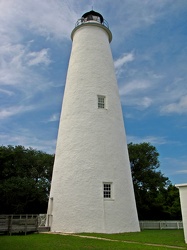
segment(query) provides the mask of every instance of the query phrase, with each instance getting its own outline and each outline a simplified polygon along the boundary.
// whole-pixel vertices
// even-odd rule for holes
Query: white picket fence
[[[139,221],[141,230],[148,229],[183,229],[183,222],[181,221],[166,221],[162,220],[158,221],[144,220],[146,221]],[[41,227],[45,227],[46,225],[46,214],[40,214],[38,218],[38,226]]]
[[[14,233],[25,233],[25,236],[27,233],[36,232],[38,231],[38,215],[36,214],[14,214],[2,215],[1,213],[0,218],[0,234],[2,234],[2,233],[11,235]]]
[[[147,220],[143,221],[139,221],[141,230],[148,229],[183,229],[183,222],[181,221],[162,221],[164,220],[158,221],[152,221]]]

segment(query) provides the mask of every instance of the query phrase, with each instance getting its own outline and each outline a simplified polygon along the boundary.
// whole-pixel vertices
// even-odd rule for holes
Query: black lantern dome
[[[100,13],[96,12],[92,10],[83,14],[81,18],[76,22],[75,27],[72,32],[71,35],[72,40],[73,40],[73,36],[76,30],[80,28],[78,27],[88,26],[86,25],[92,26],[96,26],[101,28],[105,30],[107,33],[109,37],[109,41],[111,42],[112,38],[112,34],[109,29],[109,26],[107,22]]]
[[[103,23],[104,19],[102,15],[99,13],[92,10],[90,12],[86,12],[86,13],[82,15],[82,18],[86,21],[91,21],[92,20],[97,21],[101,23]]]

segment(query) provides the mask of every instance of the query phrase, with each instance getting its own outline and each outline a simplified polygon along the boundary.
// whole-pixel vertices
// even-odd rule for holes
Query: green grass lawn
[[[144,230],[139,233],[133,233],[113,234],[83,234],[81,235],[85,235],[111,239],[125,241],[131,241],[145,243],[160,244],[176,246],[182,246],[187,247],[187,244],[184,243],[184,235],[183,230]]]
[[[103,238],[108,239],[112,239],[112,241],[92,238],[81,238],[78,236],[68,235],[42,234],[32,234],[24,236],[25,235],[0,236],[0,250],[65,250],[88,250],[92,249],[101,250],[119,250],[123,249],[128,250],[156,250],[179,249],[187,249],[187,244],[184,243],[184,238],[182,230],[146,230],[139,233],[110,234],[81,234],[80,236],[91,236]],[[163,246],[153,245],[145,245],[150,243],[162,245]],[[174,246],[174,248],[168,247],[170,246]]]

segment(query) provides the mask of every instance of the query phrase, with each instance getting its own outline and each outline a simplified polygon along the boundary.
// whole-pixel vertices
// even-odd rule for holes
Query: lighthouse
[[[86,13],[77,21],[76,25],[71,34],[72,43],[72,47],[67,75],[58,134],[53,172],[47,214],[47,224],[52,232],[70,232],[74,233],[81,232],[114,233],[139,231],[139,225],[134,194],[123,117],[113,61],[110,46],[112,39],[112,35],[107,23],[101,14],[92,10]]]

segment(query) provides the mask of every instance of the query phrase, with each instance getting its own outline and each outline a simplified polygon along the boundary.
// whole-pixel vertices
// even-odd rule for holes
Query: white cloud
[[[26,147],[27,148],[31,147],[35,149],[39,150],[52,154],[55,152],[56,140],[52,139],[53,140],[46,139],[42,139],[35,136],[33,134],[31,131],[22,129],[22,131],[13,132],[9,131],[11,132],[8,134],[0,134],[0,141],[3,142],[3,145],[21,145]]]
[[[0,109],[0,119],[4,119],[9,117],[14,116],[18,114],[23,113],[29,111],[33,109],[33,106],[12,106],[14,107],[3,108],[5,109]]]
[[[23,46],[19,44],[15,45],[7,44],[2,44],[4,45],[0,45],[0,84],[13,84],[17,82],[20,82],[20,80],[22,77],[23,70],[22,59],[24,54],[24,50]]]
[[[176,171],[176,173],[181,174],[187,174],[187,169],[183,169],[185,170],[180,170]]]
[[[153,102],[153,100],[151,98],[147,97],[143,97],[141,100],[140,98],[139,105],[145,107],[143,108],[147,108],[150,107]]]
[[[25,44],[11,44],[11,43],[0,45],[0,92],[2,97],[6,97],[1,99],[6,103],[4,107],[7,107],[7,100],[6,95],[13,96],[13,98],[9,100],[10,105],[16,105],[16,103],[20,103],[24,104],[26,100],[34,98],[38,93],[43,92],[52,87],[51,81],[47,78],[45,74],[41,73],[40,70],[47,69],[51,61],[49,54],[49,49],[45,48],[41,49],[37,51],[31,50],[30,46],[31,42],[30,41]],[[1,116],[7,117],[11,114],[9,110],[5,110],[1,112]],[[3,107],[3,102],[2,102],[0,107]],[[28,106],[28,103],[24,105]]]
[[[122,104],[134,107],[139,109],[142,105],[142,109],[147,108],[154,105],[154,106],[162,115],[167,114],[187,114],[187,97],[186,80],[187,74],[179,78],[177,74],[181,74],[180,70],[171,72],[168,68],[168,65],[165,65],[165,76],[162,75],[163,71],[156,73],[143,68],[142,70],[141,65],[147,62],[139,61],[137,66],[129,67],[123,76],[123,81],[119,78],[119,91],[121,98]],[[175,78],[172,77],[175,75]]]
[[[74,1],[70,0],[68,2],[59,0],[45,0],[41,1],[33,0],[15,0],[2,0],[0,3],[0,33],[3,33],[5,39],[6,37],[6,41],[13,40],[18,43],[23,37],[23,29],[26,33],[29,30],[34,32],[44,37],[60,39],[60,40],[69,38],[70,31],[73,27],[74,23],[77,21],[78,17],[75,11],[78,4]]]
[[[124,105],[137,107],[139,109],[144,109],[150,107],[153,103],[153,99],[151,95],[150,94],[150,90],[152,87],[149,81],[143,80],[132,80],[126,84],[125,82],[123,86],[121,84],[119,87],[119,92],[121,97],[121,101]]]
[[[172,103],[169,104],[162,107],[161,110],[162,113],[176,113],[180,114],[187,113],[187,95],[183,96],[182,96],[178,102]]]
[[[50,122],[60,121],[59,120],[60,114],[58,113],[53,114],[50,118],[49,121]]]
[[[0,89],[0,93],[6,94],[6,95],[10,96],[14,95],[14,92],[4,89]]]
[[[11,99],[11,102],[21,102],[34,96],[40,91],[44,91],[52,86],[53,84],[49,74],[44,74],[44,70],[50,65],[52,61],[50,57],[52,53],[48,47],[40,46],[41,36],[45,39],[52,39],[53,41],[43,44],[57,45],[58,41],[70,39],[70,33],[78,17],[76,13],[78,4],[75,1],[47,0],[40,1],[32,0],[23,1],[25,0],[2,0],[0,3],[0,34],[1,38],[0,43],[0,91],[1,95],[14,95],[14,99]],[[4,110],[1,114],[8,117],[9,112]]]
[[[47,66],[51,62],[49,57],[48,50],[49,49],[43,49],[40,51],[30,51],[29,49],[29,45],[30,43],[28,41],[28,46],[20,44],[6,44],[0,45],[0,84],[3,85],[16,85],[25,84],[28,80],[34,78],[35,74],[35,72],[26,65],[30,66],[37,65],[39,65],[38,64]]]
[[[165,137],[151,136],[140,137],[132,136],[127,136],[128,143],[132,142],[135,143],[139,143],[148,142],[154,145],[159,145],[166,144],[167,142],[166,138]]]
[[[138,110],[143,110],[148,108],[153,104],[153,100],[151,98],[144,96],[146,97],[140,97],[142,96],[136,97],[126,97],[124,96],[121,101],[123,105],[128,106],[134,107]],[[133,118],[133,115],[132,116]]]
[[[48,65],[52,62],[51,61],[49,58],[48,51],[50,49],[43,49],[40,51],[29,52],[27,55],[28,61],[27,65],[28,64],[30,66],[34,66],[40,64]]]
[[[133,61],[134,59],[134,54],[132,53],[126,53],[124,54],[119,58],[114,61],[114,65],[117,77],[118,78],[119,78],[121,74],[125,71],[126,67],[125,66],[126,64]]]
[[[133,53],[131,53],[125,54],[127,53],[124,54],[119,58],[116,60],[115,59],[114,65],[116,69],[120,68],[125,64],[128,62],[130,62],[134,60],[134,56]]]
[[[121,0],[116,0],[115,5],[111,8],[109,14],[107,11],[107,18],[113,16],[113,18],[117,20],[117,22],[110,21],[110,25],[114,35],[114,40],[116,37],[116,43],[120,43],[120,37],[122,33],[126,37],[131,35],[134,31],[143,29],[148,26],[152,25],[167,12],[169,12],[173,7],[176,11],[180,1],[176,2],[175,0],[160,0],[156,1],[140,0],[142,1],[136,0],[127,0],[122,4]],[[104,0],[100,5],[104,8],[106,4]],[[114,16],[113,13],[117,13]]]
[[[140,80],[133,80],[129,82],[124,84],[124,85],[119,87],[119,91],[120,95],[125,95],[134,94],[138,92],[139,93],[141,92],[139,91],[144,91],[150,88],[151,86],[151,85],[148,81],[139,79]]]
[[[187,174],[187,159],[185,155],[183,156],[181,156],[177,158],[176,156],[176,158],[172,157],[166,157],[162,158],[163,163],[164,165],[170,167],[168,168],[172,170],[172,175],[179,174]]]

